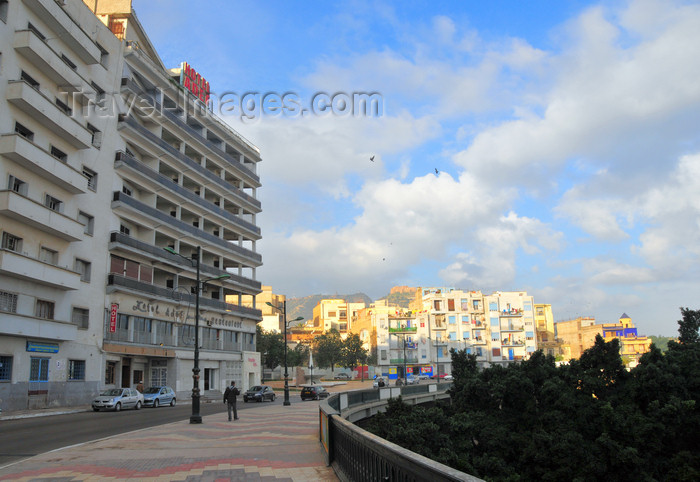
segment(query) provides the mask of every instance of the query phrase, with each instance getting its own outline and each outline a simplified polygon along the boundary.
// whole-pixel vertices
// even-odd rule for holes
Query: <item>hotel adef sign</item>
[[[210,87],[209,82],[205,79],[185,61],[181,63],[180,81],[181,85],[201,101],[208,105],[210,98]]]

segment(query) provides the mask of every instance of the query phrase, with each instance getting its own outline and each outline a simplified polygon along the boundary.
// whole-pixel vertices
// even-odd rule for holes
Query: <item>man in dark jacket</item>
[[[239,418],[237,412],[236,402],[236,398],[240,393],[239,389],[235,385],[235,381],[232,380],[230,384],[226,389],[224,393],[224,403],[227,403],[228,407],[228,420],[231,421],[232,419],[232,412],[233,414],[233,419],[236,420]]]

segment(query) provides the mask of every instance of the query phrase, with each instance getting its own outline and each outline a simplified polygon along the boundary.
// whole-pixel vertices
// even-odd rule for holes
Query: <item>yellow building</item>
[[[313,321],[312,325],[314,329],[321,329],[323,333],[335,328],[344,339],[347,335],[354,319],[356,319],[358,311],[365,308],[365,303],[348,302],[342,299],[323,299],[314,307],[313,314]]]
[[[619,319],[619,323],[615,324],[603,324],[603,338],[607,341],[617,337],[620,341],[620,353],[626,366],[631,368],[637,366],[639,360],[643,354],[649,351],[651,343],[651,339],[645,336],[639,336],[636,328],[627,314],[623,313]]]
[[[595,325],[595,317],[579,317],[575,319],[557,322],[554,324],[556,336],[561,344],[561,350],[564,361],[580,358],[581,354],[587,349],[594,345],[596,335],[602,335],[602,325]]]
[[[561,354],[561,343],[557,341],[555,334],[553,314],[551,304],[535,304],[535,316],[534,314],[538,349],[540,349],[547,355],[557,356]]]

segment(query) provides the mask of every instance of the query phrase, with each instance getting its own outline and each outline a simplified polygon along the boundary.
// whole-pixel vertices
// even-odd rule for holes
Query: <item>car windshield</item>
[[[143,392],[145,394],[153,394],[161,392],[159,387],[150,387]]]
[[[120,389],[107,389],[109,390],[105,390],[99,395],[104,396],[118,396],[122,394],[122,390]]]
[[[263,387],[261,386],[253,386],[247,391],[254,392],[261,391]]]

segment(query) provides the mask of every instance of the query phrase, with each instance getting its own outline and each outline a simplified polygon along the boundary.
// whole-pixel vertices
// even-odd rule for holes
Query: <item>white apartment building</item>
[[[255,328],[262,315],[259,309],[243,305],[242,298],[261,292],[255,269],[263,263],[255,245],[261,236],[255,219],[262,207],[257,199],[259,151],[207,110],[202,92],[209,86],[190,68],[166,70],[127,0],[12,0],[0,2],[0,308],[0,409],[12,409],[83,404],[104,387],[168,384],[184,399],[192,390],[198,271],[200,282],[199,342],[200,389],[221,390],[232,378],[245,387],[259,382],[259,359],[255,349]]]
[[[408,373],[440,376],[451,373],[450,349],[464,350],[468,353],[477,355],[477,360],[481,365],[501,364],[525,359],[537,349],[534,322],[534,300],[525,292],[496,292],[486,296],[479,291],[465,291],[452,288],[420,288],[409,310],[393,307],[377,307],[372,321],[376,330],[377,361],[379,370],[391,378],[403,376],[404,367]]]

